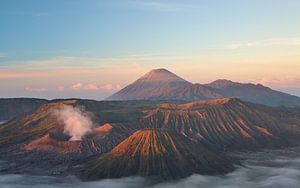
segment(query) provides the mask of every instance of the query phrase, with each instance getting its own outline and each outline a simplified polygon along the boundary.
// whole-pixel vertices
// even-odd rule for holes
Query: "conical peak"
[[[137,80],[141,81],[156,82],[188,82],[175,74],[166,69],[162,68],[158,68],[160,69],[154,69],[150,71],[144,75],[139,79]]]
[[[172,73],[170,71],[164,68],[160,68],[156,69],[153,69],[148,72],[153,72],[157,73],[161,72],[164,73],[162,72]]]

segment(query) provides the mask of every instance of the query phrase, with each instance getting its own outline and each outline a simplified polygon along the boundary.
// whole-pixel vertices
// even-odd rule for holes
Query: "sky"
[[[218,79],[229,79],[235,81],[249,83],[260,83],[275,89],[300,96],[300,0],[294,0],[171,0],[37,0],[0,0],[0,97],[35,97],[52,99],[57,98],[84,98],[101,100],[135,80],[150,70],[156,68],[166,68],[189,81],[196,83],[208,83]]]

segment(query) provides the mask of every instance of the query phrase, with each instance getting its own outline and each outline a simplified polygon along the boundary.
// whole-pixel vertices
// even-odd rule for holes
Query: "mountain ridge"
[[[268,105],[271,106],[280,106],[295,107],[300,106],[300,97],[274,90],[261,84],[243,83],[235,82],[225,79],[219,79],[207,84],[192,83],[185,80],[166,69],[155,69],[150,71],[135,81],[109,97],[105,100],[188,100],[205,100],[230,97],[237,97],[243,100],[255,103]]]
[[[300,127],[298,125],[300,121],[300,117],[296,109],[290,108],[270,107],[243,101],[237,98],[224,98],[205,101],[195,101],[188,103],[178,104],[166,103],[158,105],[154,109],[147,111],[146,115],[140,120],[141,124],[146,125],[151,128],[157,128],[175,131],[203,144],[207,145],[218,150],[248,150],[269,147],[281,147],[295,145],[297,138],[300,133]]]

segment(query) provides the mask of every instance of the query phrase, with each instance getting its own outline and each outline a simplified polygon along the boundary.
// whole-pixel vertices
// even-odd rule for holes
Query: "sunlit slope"
[[[300,115],[299,110],[286,108],[274,108],[250,103],[242,101],[236,98],[226,98],[207,101],[198,101],[190,103],[177,105],[175,104],[162,104],[152,110],[148,111],[148,113],[141,121],[141,123],[153,128],[159,128],[169,130],[173,130],[187,136],[192,139],[222,150],[235,149],[252,149],[264,147],[277,147],[296,144],[300,134]]]
[[[160,130],[141,130],[136,132],[117,146],[110,152],[89,162],[80,173],[80,176],[84,179],[89,180],[93,180],[105,178],[118,178],[128,176],[148,176],[160,179],[173,179],[185,177],[195,173],[204,174],[220,174],[232,171],[234,168],[232,162],[204,148],[182,135],[172,132]]]

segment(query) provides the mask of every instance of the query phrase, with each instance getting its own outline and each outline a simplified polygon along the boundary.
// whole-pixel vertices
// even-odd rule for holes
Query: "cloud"
[[[260,84],[268,86],[283,87],[291,87],[300,86],[300,77],[288,76],[281,76],[283,77],[272,78],[268,77],[256,79],[249,79],[249,82],[253,83]]]
[[[57,90],[60,91],[64,91],[65,89],[65,87],[63,86],[57,86]]]
[[[94,83],[82,84],[84,83],[77,83],[71,86],[72,91],[73,90],[99,90],[98,86]]]
[[[25,89],[26,91],[37,92],[44,92],[48,91],[48,88],[40,87],[26,87]]]
[[[4,52],[0,52],[0,58],[3,58],[8,56],[8,54]]]
[[[145,7],[156,11],[167,12],[176,12],[180,11],[185,10],[185,7],[183,6],[171,4],[164,3],[152,1],[153,2],[146,2],[140,3]]]
[[[141,187],[152,188],[179,188],[183,187],[196,188],[257,188],[282,188],[286,187],[291,188],[298,188],[300,184],[300,166],[299,149],[290,151],[287,149],[279,151],[273,151],[269,150],[266,152],[253,153],[253,155],[250,153],[245,154],[249,159],[247,162],[246,167],[240,167],[235,171],[226,175],[214,176],[193,175],[180,180],[152,185],[146,179],[139,177],[132,177],[117,179],[108,179],[90,182],[82,182],[73,176],[55,177],[40,176],[18,175],[0,175],[0,187],[11,187],[34,188],[42,187],[61,188],[67,187],[78,188],[80,187],[95,188],[99,187],[104,188],[137,188]],[[274,156],[279,154],[275,152],[281,152],[287,156]]]
[[[70,88],[73,90],[77,91],[84,90],[88,90],[93,91],[98,90],[111,91],[120,89],[122,87],[118,84],[115,85],[111,84],[98,85],[95,83],[77,83],[73,85]]]
[[[164,1],[166,2],[158,1],[154,1],[144,0],[142,1],[134,0],[130,2],[132,3],[130,4],[136,5],[141,8],[153,11],[162,12],[180,12],[190,10],[196,8],[196,5],[192,6],[193,5],[183,4],[184,3],[181,4],[172,2],[168,1],[170,2]]]
[[[37,60],[21,61],[12,62],[8,63],[0,64],[0,77],[13,77],[24,76],[28,73],[26,76],[30,76],[31,73],[38,73],[41,71],[53,72],[54,71],[63,73],[67,71],[75,71],[79,72],[101,70],[112,68],[116,69],[120,67],[124,68],[132,66],[134,63],[135,68],[139,68],[136,62],[141,63],[152,60],[169,59],[174,56],[154,55],[134,55],[130,54],[119,57],[109,58],[100,58],[80,57],[72,56],[74,57],[66,56],[57,56],[44,59]],[[42,75],[45,73],[40,73]],[[127,70],[130,71],[131,69]]]
[[[24,16],[22,17],[26,16],[39,17],[46,16],[50,16],[50,13],[46,12],[40,12],[24,11],[7,11],[5,12],[1,12],[1,14],[7,15],[20,16]]]
[[[289,37],[287,38],[274,38],[262,40],[256,41],[249,41],[234,43],[226,45],[225,46],[224,48],[228,50],[231,50],[245,48],[258,47],[277,46],[293,46],[300,45],[300,37]]]
[[[119,84],[115,85],[111,84],[106,84],[104,85],[99,87],[100,89],[108,91],[118,90],[122,88],[121,87]]]
[[[17,69],[3,70],[4,69],[0,70],[0,79],[4,79],[23,78],[53,78],[58,77],[75,76],[87,74],[88,70],[71,70],[73,69],[67,70],[49,70],[45,69],[35,70],[21,70]]]

